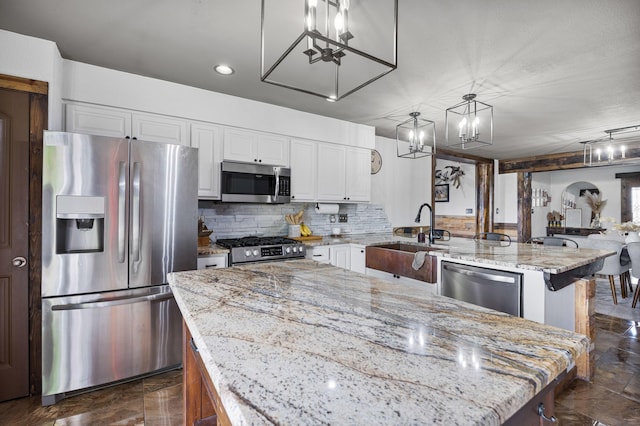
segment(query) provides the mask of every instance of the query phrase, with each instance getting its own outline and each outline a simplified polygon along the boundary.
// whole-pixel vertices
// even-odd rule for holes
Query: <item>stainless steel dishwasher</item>
[[[522,274],[442,261],[442,295],[517,316],[522,316]]]

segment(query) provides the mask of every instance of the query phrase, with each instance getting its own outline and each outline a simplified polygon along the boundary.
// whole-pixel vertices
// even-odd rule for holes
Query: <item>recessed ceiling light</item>
[[[218,73],[224,75],[229,75],[234,73],[234,69],[227,65],[221,64],[214,66],[214,70]]]

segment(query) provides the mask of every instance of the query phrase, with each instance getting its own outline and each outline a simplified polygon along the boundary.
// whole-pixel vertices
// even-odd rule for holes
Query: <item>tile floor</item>
[[[640,425],[640,306],[632,310],[630,298],[622,299],[618,288],[618,306],[613,306],[608,281],[598,279],[596,301],[596,374],[592,383],[576,380],[556,398],[556,415],[561,426],[606,425]],[[180,425],[182,420],[182,371],[178,370],[70,398],[49,407],[41,407],[39,397],[27,398],[0,403],[0,425],[144,425]]]
[[[150,377],[65,399],[51,406],[42,407],[40,397],[24,398],[0,404],[0,425],[113,425],[182,425],[182,370],[174,370]]]

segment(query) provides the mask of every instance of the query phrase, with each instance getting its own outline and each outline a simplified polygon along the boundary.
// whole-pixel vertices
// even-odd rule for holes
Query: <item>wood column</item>
[[[518,172],[517,187],[518,185],[518,242],[527,242],[531,237],[531,203],[532,189],[531,185],[532,181],[532,172]]]
[[[478,162],[476,165],[476,207],[477,211],[476,220],[476,232],[489,232],[493,231],[493,204],[494,182],[494,162]]]
[[[580,279],[575,284],[575,329],[576,333],[586,335],[590,340],[590,345],[588,351],[576,360],[577,373],[577,377],[590,382],[593,377],[595,372],[595,340],[596,336],[595,317],[595,296],[596,282],[594,277]]]

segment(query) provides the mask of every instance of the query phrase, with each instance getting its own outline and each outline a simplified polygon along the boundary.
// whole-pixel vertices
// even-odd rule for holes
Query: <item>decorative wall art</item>
[[[434,198],[435,202],[449,202],[449,184],[436,184],[434,187]]]

